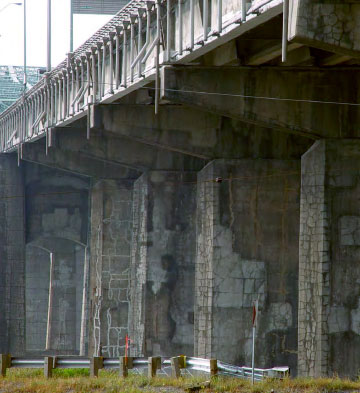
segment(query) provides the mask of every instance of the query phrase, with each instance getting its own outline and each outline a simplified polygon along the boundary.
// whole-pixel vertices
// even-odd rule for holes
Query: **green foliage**
[[[98,378],[90,378],[88,369],[58,369],[53,371],[53,378],[48,380],[44,378],[42,369],[33,370],[25,369],[10,369],[7,376],[0,379],[0,393],[88,393],[141,393],[145,392],[152,393],[182,393],[186,387],[199,384],[205,381],[207,377],[183,377],[178,379],[163,377],[149,379],[145,376],[132,374],[126,379],[120,378],[115,371],[100,370]],[[239,379],[223,377],[219,377],[211,379],[211,387],[200,391],[206,393],[270,393],[273,389],[274,393],[314,393],[356,391],[360,391],[360,380],[354,381],[337,378],[320,379],[302,378],[278,380],[268,379],[253,385],[248,381]]]

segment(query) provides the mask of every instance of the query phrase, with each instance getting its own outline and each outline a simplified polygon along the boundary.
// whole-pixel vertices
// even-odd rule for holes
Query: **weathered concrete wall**
[[[135,182],[134,193],[134,230],[131,266],[131,301],[130,336],[133,342],[131,348],[133,355],[159,355],[168,356],[181,353],[189,355],[193,355],[193,315],[194,293],[195,243],[195,175],[191,173],[159,172],[151,172],[142,176]]]
[[[325,2],[309,0],[295,0],[290,2],[289,35],[289,39],[309,45],[345,54],[359,56],[355,53],[360,49],[359,40],[360,42],[360,4],[341,4],[341,1],[336,4],[323,4]]]
[[[103,180],[95,183],[92,188],[91,195],[91,271],[90,289],[91,303],[89,349],[89,355],[102,353],[103,356],[117,357],[124,354],[125,338],[128,331],[128,318],[130,295],[130,254],[132,219],[132,182],[119,182],[107,180]]]
[[[197,232],[195,330],[195,355],[216,358],[239,364],[251,364],[251,318],[253,301],[259,297],[260,311],[256,356],[256,365],[260,367],[268,367],[281,364],[286,364],[296,369],[298,244],[299,194],[300,177],[298,161],[261,160],[215,160],[205,167],[198,175],[197,208]],[[218,184],[214,179],[221,176],[224,180]]]
[[[26,343],[25,348],[27,352],[37,354],[44,353],[45,349],[48,308],[48,298],[50,267],[50,251],[54,256],[54,287],[53,310],[51,318],[52,326],[50,344],[50,350],[58,354],[79,354],[83,273],[83,269],[88,228],[88,198],[89,180],[63,171],[56,170],[39,165],[23,163],[26,169],[26,254]]]
[[[24,196],[23,173],[22,168],[18,168],[16,155],[1,155],[0,160],[0,217],[1,221],[0,236],[0,352],[3,353],[9,352],[15,355],[21,355],[24,353],[25,340],[25,290],[24,286],[25,274],[25,258],[24,254],[25,246]]]
[[[318,142],[302,157],[302,171],[299,282],[299,373],[312,376],[331,375],[335,372],[341,376],[357,376],[360,365],[358,354],[360,345],[359,312],[360,287],[358,278],[360,273],[358,263],[360,247],[359,228],[360,215],[359,192],[360,142],[355,140],[331,140]]]

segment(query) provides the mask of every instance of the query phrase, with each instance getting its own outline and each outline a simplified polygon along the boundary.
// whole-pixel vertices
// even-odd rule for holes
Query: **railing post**
[[[216,376],[218,374],[217,359],[210,359],[210,375],[212,376]]]
[[[161,357],[149,357],[148,360],[148,377],[151,378],[155,377],[157,372],[158,371],[156,370],[161,368]]]
[[[44,374],[45,378],[50,378],[52,377],[53,363],[53,357],[45,357],[44,360]]]
[[[119,376],[125,378],[128,376],[128,372],[127,359],[123,356],[119,358]]]
[[[171,376],[175,378],[179,378],[181,376],[179,360],[179,357],[172,357],[171,360]]]
[[[5,377],[6,375],[6,371],[11,365],[11,359],[10,355],[6,354],[0,354],[0,376]]]
[[[90,361],[90,376],[93,377],[98,377],[98,373],[99,369],[103,368],[103,358],[101,357],[92,357]]]

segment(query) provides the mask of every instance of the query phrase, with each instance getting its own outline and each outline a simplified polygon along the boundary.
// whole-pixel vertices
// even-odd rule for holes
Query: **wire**
[[[275,97],[267,96],[260,96],[240,94],[211,92],[191,90],[174,89],[149,87],[143,86],[138,89],[153,90],[158,90],[176,92],[191,94],[207,95],[212,96],[224,96],[241,98],[254,99],[276,101],[294,102],[305,103],[321,104],[330,105],[353,106],[360,106],[360,103],[356,103],[336,101],[327,101],[306,99],[294,98]],[[110,82],[98,82],[98,84],[105,85],[110,85]],[[84,80],[85,84],[89,82],[88,80]]]

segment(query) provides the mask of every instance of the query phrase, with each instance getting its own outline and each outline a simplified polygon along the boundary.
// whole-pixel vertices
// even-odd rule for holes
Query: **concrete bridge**
[[[253,300],[259,299],[260,313],[256,352],[256,366],[289,365],[301,375],[357,375],[360,364],[360,219],[359,182],[360,159],[359,120],[360,5],[356,1],[266,0],[183,0],[151,1],[133,0],[107,24],[0,116],[0,217],[0,353],[42,355],[46,353],[122,355],[127,333],[131,339],[131,355],[163,355],[184,354],[216,358],[241,365],[251,363],[251,317]]]

